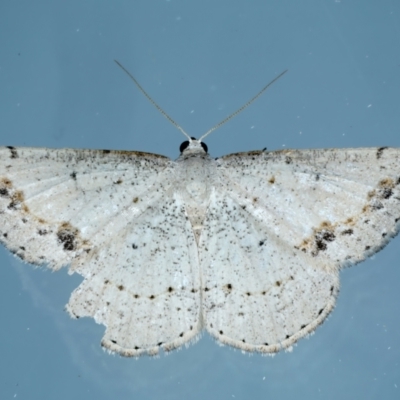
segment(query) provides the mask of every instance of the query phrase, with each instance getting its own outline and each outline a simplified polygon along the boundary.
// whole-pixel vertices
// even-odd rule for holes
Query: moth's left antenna
[[[182,127],[169,116],[152,98],[142,87],[138,82],[126,68],[116,60],[114,60],[117,65],[131,78],[141,92],[150,102],[167,120],[184,134],[188,139],[190,141],[192,140],[190,136],[184,131]]]

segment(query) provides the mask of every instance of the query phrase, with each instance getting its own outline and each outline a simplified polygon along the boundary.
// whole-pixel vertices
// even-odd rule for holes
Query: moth
[[[8,249],[25,262],[57,270],[69,265],[69,273],[81,274],[85,279],[73,293],[66,308],[73,318],[90,317],[107,328],[101,343],[105,349],[125,356],[156,355],[162,350],[168,352],[192,341],[205,329],[220,342],[250,352],[269,354],[291,348],[300,338],[313,332],[325,319],[334,307],[339,288],[339,272],[343,268],[360,262],[383,248],[400,230],[400,148],[327,149],[255,151],[232,154],[216,159],[211,157],[203,140],[204,136],[234,116],[237,111],[198,140],[188,136],[180,148],[182,155],[175,161],[161,155],[132,151],[0,147],[0,240]],[[246,107],[266,89],[268,85],[239,111]],[[179,129],[183,130],[161,110]]]

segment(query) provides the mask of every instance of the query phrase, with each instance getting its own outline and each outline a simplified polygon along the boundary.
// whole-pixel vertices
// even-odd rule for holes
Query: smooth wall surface
[[[205,140],[213,157],[246,150],[263,149],[383,146],[400,146],[400,5],[399,1],[279,0],[262,1],[220,0],[51,1],[3,0],[0,5],[0,145],[143,150],[177,158],[184,137],[155,110],[113,60],[118,59],[174,119],[191,135],[197,137],[243,104],[284,68],[290,71],[270,88],[256,103]],[[104,353],[99,344],[104,328],[90,319],[73,320],[62,310],[81,277],[67,274],[66,269],[56,273],[23,264],[0,247],[0,399],[8,399],[172,399],[354,399],[400,399],[400,237],[396,238],[376,256],[341,273],[341,291],[335,311],[311,338],[301,340],[291,353],[281,353],[274,357],[249,356],[216,344],[206,333],[196,345],[157,359],[126,359]]]

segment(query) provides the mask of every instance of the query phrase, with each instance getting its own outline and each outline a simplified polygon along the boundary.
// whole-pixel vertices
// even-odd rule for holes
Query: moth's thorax
[[[197,242],[200,236],[208,206],[211,192],[215,176],[215,161],[207,154],[203,151],[199,151],[181,155],[177,161],[179,186],[179,193],[185,205],[188,216],[194,230]]]

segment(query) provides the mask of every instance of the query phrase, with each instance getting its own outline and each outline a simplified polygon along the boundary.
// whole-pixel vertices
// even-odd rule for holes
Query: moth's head
[[[206,144],[200,141],[193,137],[191,137],[191,140],[182,142],[180,146],[180,150],[181,154],[186,153],[184,154],[203,152],[207,154],[208,152],[208,148]]]

